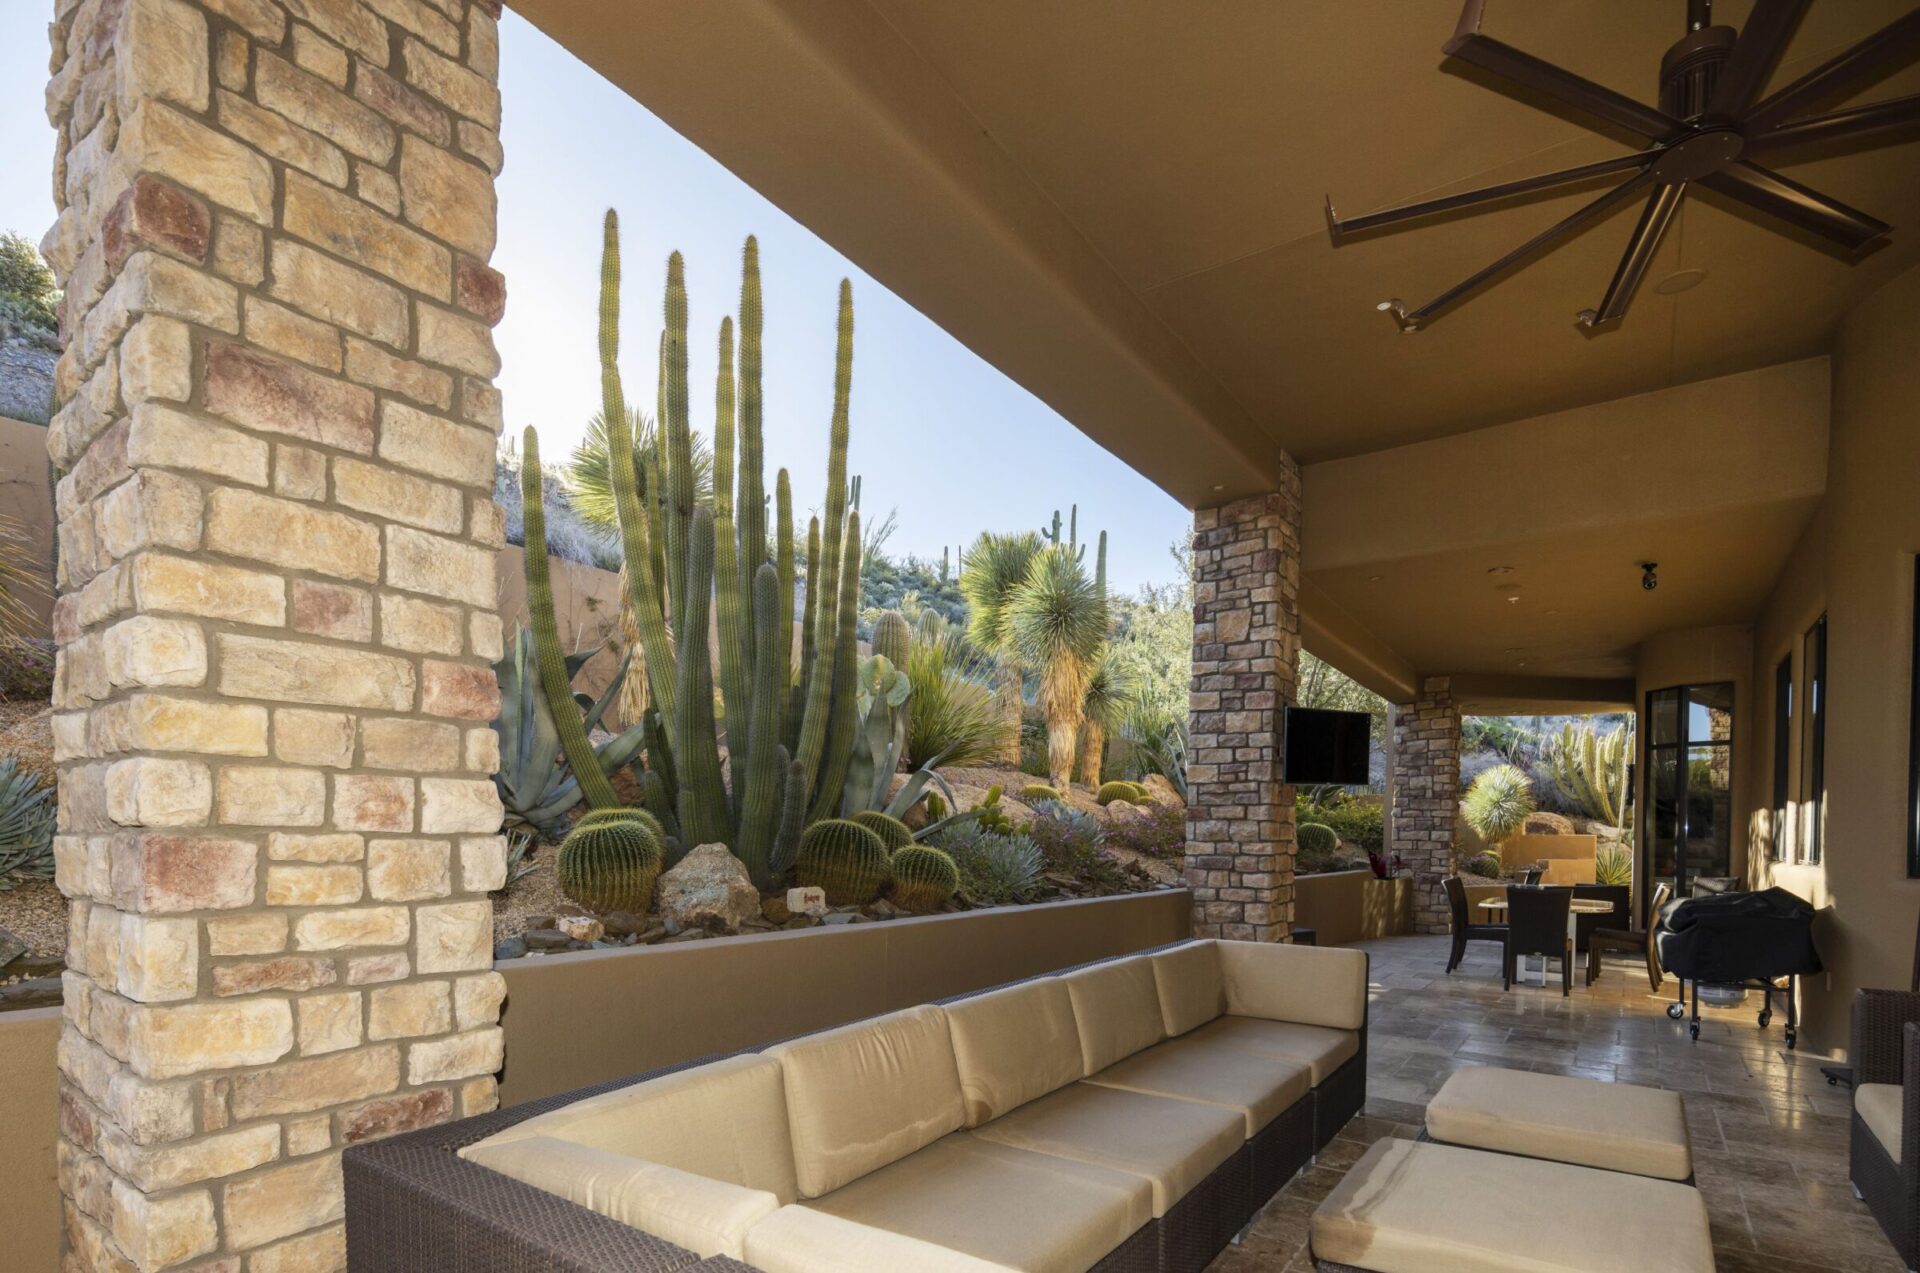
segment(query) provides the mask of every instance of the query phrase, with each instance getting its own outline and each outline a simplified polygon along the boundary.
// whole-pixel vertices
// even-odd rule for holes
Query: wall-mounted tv
[[[1372,719],[1368,713],[1287,707],[1284,716],[1284,782],[1293,785],[1366,785],[1369,780]]]

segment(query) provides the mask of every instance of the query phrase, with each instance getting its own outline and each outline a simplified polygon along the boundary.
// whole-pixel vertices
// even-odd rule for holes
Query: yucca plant
[[[1104,596],[1069,548],[1056,545],[1039,553],[1008,603],[1006,621],[1013,645],[1023,665],[1034,670],[1039,680],[1038,704],[1046,720],[1050,784],[1063,790],[1071,785],[1079,731],[1084,721],[1088,683],[1107,635],[1109,619]]]
[[[999,726],[999,744],[996,759],[1017,766],[1019,758],[1021,716],[1024,708],[1023,673],[1010,622],[1012,599],[1043,547],[1040,535],[1033,532],[1006,534],[986,532],[964,553],[959,587],[969,606],[967,636],[974,646],[996,660],[995,704]]]
[[[54,873],[53,837],[56,815],[54,787],[43,787],[37,775],[20,769],[13,757],[0,758],[0,891],[7,891],[20,881],[51,878]]]
[[[31,540],[22,525],[11,517],[0,514],[0,642],[14,642],[32,627],[33,616],[26,599],[31,596],[45,596],[49,590],[49,572],[45,564],[36,557]]]
[[[1500,844],[1520,829],[1526,817],[1536,809],[1529,776],[1516,766],[1502,764],[1486,769],[1474,779],[1462,803],[1463,813],[1469,825],[1491,844]]]

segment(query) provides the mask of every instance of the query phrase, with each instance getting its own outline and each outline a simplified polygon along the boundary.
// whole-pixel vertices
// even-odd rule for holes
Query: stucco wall
[[[1863,986],[1905,987],[1909,981],[1920,888],[1906,873],[1914,556],[1920,545],[1920,358],[1920,270],[1909,270],[1857,307],[1840,326],[1833,353],[1833,420],[1826,503],[1784,572],[1758,625],[1750,677],[1766,691],[1753,700],[1770,717],[1772,668],[1823,609],[1829,620],[1826,756],[1827,804],[1822,864],[1781,868],[1760,860],[1753,873],[1808,897],[1825,909],[1816,933],[1828,973],[1806,983],[1804,1044],[1826,1052],[1846,1049],[1852,991]],[[1771,746],[1755,746],[1745,769],[1761,801],[1770,800]]]
[[[58,1102],[56,1058],[61,1009],[54,1007],[0,1014],[0,1109],[6,1116],[5,1152],[0,1154],[0,1244],[5,1244],[0,1266],[23,1271],[60,1268],[61,1230],[55,1154]]]
[[[615,951],[593,951],[500,963],[509,987],[504,1017],[507,1062],[500,1092],[507,1106],[693,1058],[771,1042],[803,1032],[1093,960],[1183,939],[1191,932],[1191,896],[1185,889],[1162,892]]]

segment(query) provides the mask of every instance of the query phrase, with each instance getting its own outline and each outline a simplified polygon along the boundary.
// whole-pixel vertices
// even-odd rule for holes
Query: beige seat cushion
[[[1904,1089],[1902,1085],[1885,1084],[1861,1084],[1855,1088],[1855,1107],[1866,1126],[1897,1165],[1902,1158]]]
[[[1367,1000],[1367,957],[1363,951],[1345,948],[1302,946],[1260,942],[1221,941],[1217,942],[1228,1014],[1315,1025],[1344,1030],[1358,1030],[1364,1025]]]
[[[903,1273],[1019,1273],[1014,1267],[986,1260],[881,1229],[866,1226],[803,1206],[788,1206],[757,1223],[747,1234],[745,1260],[763,1273]]]
[[[1308,1065],[1313,1084],[1318,1085],[1358,1052],[1359,1036],[1357,1031],[1238,1016],[1222,1016],[1201,1027],[1192,1037],[1214,1045],[1237,1047],[1283,1057]]]
[[[1710,1273],[1715,1268],[1705,1206],[1698,1191],[1686,1185],[1597,1169],[1389,1138],[1370,1147],[1323,1202],[1310,1221],[1311,1249],[1317,1259],[1384,1273]]]
[[[1168,1041],[1087,1077],[1086,1083],[1213,1105],[1236,1111],[1242,1116],[1245,1136],[1250,1138],[1311,1090],[1310,1070],[1306,1064],[1249,1050],[1208,1045],[1190,1037]]]
[[[1032,1153],[964,1134],[945,1139],[807,1205],[826,1213],[1030,1273],[1082,1273],[1148,1222],[1152,1214],[1152,1191],[1146,1179],[1071,1160]]]
[[[1193,942],[1151,957],[1161,1004],[1165,1031],[1169,1038],[1182,1035],[1218,1017],[1224,1009],[1225,998],[1224,983],[1215,941],[1206,940]]]
[[[966,1109],[966,1126],[978,1126],[1084,1076],[1081,1045],[1069,990],[1059,978],[1046,978],[962,1000],[945,1008]]]
[[[523,1121],[461,1152],[536,1137],[551,1137],[773,1194],[784,1204],[795,1200],[797,1193],[781,1067],[763,1056],[742,1056],[719,1061],[576,1102]]]
[[[1678,1093],[1622,1083],[1477,1066],[1453,1072],[1426,1107],[1428,1135],[1443,1142],[1682,1182],[1694,1174],[1682,1098]]]
[[[1152,959],[1137,957],[1115,961],[1060,976],[1069,990],[1082,1048],[1083,1072],[1091,1074],[1160,1041],[1166,1034]]]
[[[607,1217],[644,1230],[706,1256],[724,1254],[737,1259],[745,1257],[745,1239],[752,1225],[779,1210],[780,1203],[771,1192],[751,1189],[543,1135],[498,1144],[479,1143],[461,1151],[468,1160],[567,1199]]]
[[[1018,1148],[1084,1162],[1146,1178],[1153,1187],[1154,1216],[1162,1216],[1243,1145],[1246,1124],[1238,1111],[1192,1101],[1178,1100],[1078,1082],[972,1131],[975,1136]]]
[[[775,1046],[762,1055],[780,1064],[783,1077],[799,1197],[816,1198],[908,1155],[962,1126],[964,1107],[948,1025],[940,1007],[922,1006]]]

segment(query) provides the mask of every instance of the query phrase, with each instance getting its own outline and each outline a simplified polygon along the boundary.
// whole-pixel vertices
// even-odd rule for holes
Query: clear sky
[[[499,243],[493,262],[507,277],[510,306],[497,334],[505,368],[500,378],[510,432],[536,425],[548,456],[569,450],[598,406],[595,306],[601,217],[609,205],[621,211],[624,256],[623,363],[630,402],[652,409],[655,343],[666,254],[677,247],[687,258],[695,425],[709,432],[719,319],[737,305],[740,245],[748,233],[759,235],[765,300],[765,384],[768,486],[778,465],[790,468],[800,516],[821,502],[832,381],[836,284],[843,275],[853,281],[856,321],[850,470],[862,475],[869,519],[897,506],[900,525],[888,551],[938,559],[941,547],[970,541],[980,530],[1036,527],[1077,501],[1083,529],[1110,531],[1110,576],[1120,590],[1174,577],[1166,547],[1191,524],[1186,510],[891,293],[633,101],[510,12],[503,28],[504,146]],[[44,116],[46,4],[12,0],[0,8],[0,225],[37,241],[54,216],[49,189],[53,138]]]

